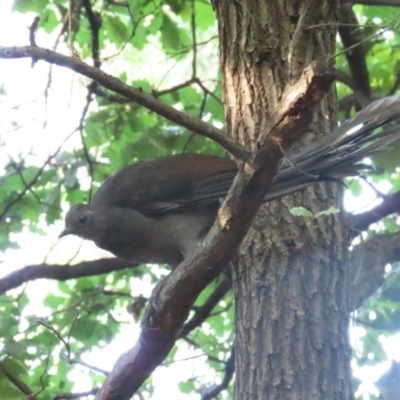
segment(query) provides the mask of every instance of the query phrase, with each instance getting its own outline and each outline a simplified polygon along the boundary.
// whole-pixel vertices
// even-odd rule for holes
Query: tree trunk
[[[347,230],[339,214],[310,218],[292,216],[289,211],[292,207],[303,206],[315,214],[332,206],[341,208],[341,188],[335,183],[310,189],[271,203],[261,209],[241,249],[239,261],[231,267],[236,306],[236,336],[235,352],[236,374],[235,399],[353,399],[350,364],[351,351],[348,340],[347,250],[348,246]],[[335,49],[336,27],[328,23],[336,22],[337,2],[330,0],[259,0],[215,1],[214,5],[219,25],[221,64],[224,80],[224,103],[228,133],[247,146],[252,148],[259,133],[267,131],[271,126],[269,117],[278,103],[287,84],[296,80],[311,61],[332,56]],[[314,132],[324,133],[336,125],[336,97],[333,87],[315,117]]]

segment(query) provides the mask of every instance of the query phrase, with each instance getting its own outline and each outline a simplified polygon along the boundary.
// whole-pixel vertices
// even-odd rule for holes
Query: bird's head
[[[88,205],[82,204],[74,204],[67,213],[65,219],[65,229],[60,233],[59,238],[61,238],[69,234],[76,235],[82,238],[91,240],[95,240],[98,233],[95,224],[95,214]]]

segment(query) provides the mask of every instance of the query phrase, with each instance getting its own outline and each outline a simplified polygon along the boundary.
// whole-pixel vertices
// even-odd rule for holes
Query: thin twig
[[[40,22],[40,17],[36,15],[32,23],[29,27],[29,42],[32,47],[36,47],[36,34],[39,22]]]

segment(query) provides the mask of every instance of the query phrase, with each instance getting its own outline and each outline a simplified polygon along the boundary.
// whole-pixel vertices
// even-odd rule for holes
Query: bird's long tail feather
[[[370,164],[362,163],[364,159],[389,149],[391,143],[400,139],[400,95],[393,95],[374,102],[359,112],[353,117],[346,121],[325,137],[295,154],[288,160],[284,160],[274,182],[270,192],[265,196],[267,201],[293,192],[319,181],[327,181],[338,180],[345,177],[360,175],[363,170],[374,169]]]

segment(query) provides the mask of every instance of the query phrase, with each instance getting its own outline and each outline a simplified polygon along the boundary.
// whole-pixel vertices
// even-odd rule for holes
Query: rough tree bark
[[[246,240],[242,245],[239,260],[231,267],[236,305],[236,329],[237,335],[235,347],[236,376],[235,399],[353,399],[351,383],[350,358],[351,354],[348,338],[348,326],[349,318],[346,263],[348,243],[347,229],[340,215],[333,215],[310,219],[292,216],[289,211],[293,206],[304,206],[315,214],[332,206],[341,207],[341,188],[335,184],[320,186],[277,201],[261,209]],[[218,1],[213,2],[218,20],[227,130],[231,136],[251,148],[260,132],[266,132],[270,127],[269,117],[277,104],[287,84],[298,78],[304,68],[313,60],[328,58],[334,54],[336,30],[330,22],[336,22],[337,2],[330,0],[260,0]],[[336,124],[336,97],[333,87],[315,118],[314,134],[326,132]]]

